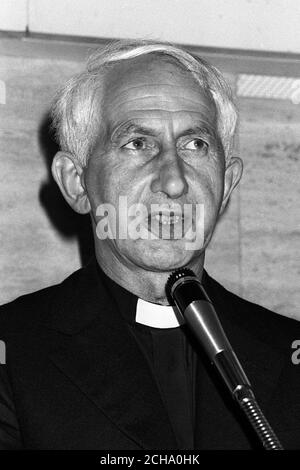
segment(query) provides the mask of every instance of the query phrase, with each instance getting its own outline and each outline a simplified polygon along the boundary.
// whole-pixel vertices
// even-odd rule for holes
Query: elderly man
[[[259,447],[259,443],[186,327],[166,298],[165,286],[170,272],[181,267],[191,267],[202,282],[214,304],[226,332],[252,383],[261,404],[285,447],[300,447],[300,402],[299,371],[292,361],[291,343],[300,336],[299,324],[243,300],[225,290],[204,271],[204,256],[218,219],[242,173],[242,163],[232,152],[237,115],[228,86],[218,71],[204,61],[181,49],[159,43],[139,41],[116,43],[92,56],[84,72],[70,80],[59,93],[53,107],[53,120],[61,150],[54,158],[52,169],[54,177],[68,203],[77,212],[91,215],[95,242],[95,257],[87,266],[73,274],[61,284],[20,298],[2,308],[0,318],[0,338],[5,341],[7,360],[0,370],[0,447],[35,449],[249,449]]]

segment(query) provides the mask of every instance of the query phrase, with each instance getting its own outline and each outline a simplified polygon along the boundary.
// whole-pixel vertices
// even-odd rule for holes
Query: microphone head
[[[165,288],[167,298],[170,304],[170,305],[174,305],[174,303],[172,293],[172,289],[175,283],[179,280],[186,277],[193,277],[197,279],[197,277],[195,273],[191,269],[187,268],[178,268],[172,272],[168,278]]]

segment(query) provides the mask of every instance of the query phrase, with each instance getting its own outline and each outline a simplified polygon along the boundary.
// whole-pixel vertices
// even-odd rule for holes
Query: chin
[[[134,262],[144,269],[154,271],[163,271],[168,272],[181,267],[189,263],[194,256],[194,252],[185,249],[185,241],[182,240],[173,242],[161,240],[156,240],[154,241],[148,241],[148,243],[136,243],[135,249],[132,252],[130,257]]]

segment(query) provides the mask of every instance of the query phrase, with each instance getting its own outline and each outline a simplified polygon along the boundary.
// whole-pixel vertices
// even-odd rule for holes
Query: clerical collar
[[[178,327],[185,323],[184,319],[180,313],[175,307],[169,306],[164,306],[146,301],[139,298],[137,302],[135,322],[140,324],[151,327],[163,329],[168,328],[173,328]]]
[[[178,327],[184,324],[184,319],[174,306],[164,306],[144,301],[115,282],[105,274],[97,263],[97,267],[100,283],[105,286],[108,291],[110,297],[115,304],[118,310],[125,320],[127,322],[132,325],[139,324],[156,328],[171,328]]]

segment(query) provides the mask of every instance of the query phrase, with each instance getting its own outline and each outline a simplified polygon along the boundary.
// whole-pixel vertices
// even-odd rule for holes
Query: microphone
[[[167,297],[172,305],[173,303],[185,319],[187,325],[192,331],[207,355],[210,361],[217,369],[224,381],[232,396],[238,403],[256,432],[262,443],[267,450],[281,450],[282,447],[273,430],[264,416],[256,400],[250,383],[223,329],[213,305],[202,284],[193,271],[187,268],[182,268],[174,271],[169,277],[165,286]]]
[[[180,312],[183,315],[188,326],[192,331],[204,349],[209,359],[217,368],[224,380],[232,395],[239,393],[241,386],[251,390],[250,382],[245,374],[239,361],[234,352],[224,331],[211,301],[205,291],[203,286],[192,270],[185,268],[173,272],[168,279],[166,286],[167,297],[172,299]]]

